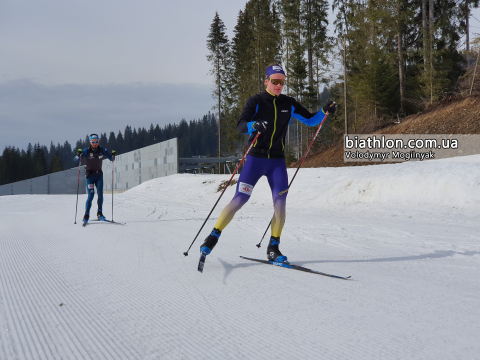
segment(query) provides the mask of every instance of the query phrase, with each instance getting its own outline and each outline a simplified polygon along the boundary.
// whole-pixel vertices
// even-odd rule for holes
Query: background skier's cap
[[[95,139],[99,140],[99,136],[96,134],[91,134],[89,138],[90,140],[91,141]]]
[[[267,67],[266,72],[266,78],[268,79],[271,75],[276,74],[282,74],[286,76],[286,75],[283,69],[280,65],[271,65]]]

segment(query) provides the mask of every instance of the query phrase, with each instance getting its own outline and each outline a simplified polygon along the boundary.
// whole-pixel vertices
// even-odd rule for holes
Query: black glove
[[[267,121],[264,121],[260,120],[256,122],[252,126],[255,131],[261,132],[265,132],[267,129]]]
[[[114,150],[112,150],[111,154],[113,155],[111,156],[116,156],[116,151]]]
[[[82,154],[83,150],[82,149],[78,149],[77,152],[77,156],[81,157],[79,156]]]
[[[322,109],[324,113],[328,113],[333,115],[335,113],[336,109],[336,103],[332,101],[329,101]]]

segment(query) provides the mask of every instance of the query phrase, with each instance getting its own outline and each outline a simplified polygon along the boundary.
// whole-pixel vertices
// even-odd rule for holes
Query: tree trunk
[[[403,24],[401,18],[401,9],[400,4],[401,0],[397,0],[397,5],[398,27],[398,55],[399,69],[399,73],[400,107],[400,112],[404,111],[403,110],[403,106],[405,94],[404,74],[403,63],[403,59],[402,30]]]
[[[307,24],[307,46],[308,68],[308,77],[309,90],[310,92],[313,88],[313,48],[312,29],[312,13],[311,6],[312,8],[311,0],[307,0],[308,23]],[[311,112],[313,111],[311,103],[309,105],[309,109]]]
[[[470,12],[469,5],[467,0],[465,0],[466,12],[466,52],[467,68],[469,67],[470,63],[470,55],[469,50],[470,52],[469,41],[469,22]]]
[[[346,38],[344,35],[344,100],[345,106],[344,104],[345,118],[345,134],[348,134],[348,130],[347,111],[347,79],[346,60]]]
[[[476,59],[474,71],[471,85],[470,89],[470,93],[469,93],[471,96],[473,88],[476,75],[477,66],[478,64],[478,60],[480,56],[480,50],[477,55],[477,59]]]
[[[259,0],[257,0],[257,28],[257,54],[257,58],[258,88],[258,92],[262,92],[262,85],[261,78],[262,78],[260,70],[260,61],[261,57],[260,50],[260,31],[261,33],[260,24],[260,7]]]
[[[430,41],[430,79],[431,95],[431,99],[430,103],[433,103],[433,55],[434,33],[434,0],[429,0],[429,19]]]
[[[288,71],[289,67],[289,39],[287,36],[286,41],[286,71]],[[285,84],[287,88],[286,93],[287,91],[287,95],[290,95],[289,79],[287,76]],[[290,125],[288,128],[288,144],[290,147]]]
[[[423,45],[424,65],[424,71],[427,71],[427,55],[428,51],[426,50],[428,49],[427,44],[427,15],[426,4],[427,0],[422,0],[422,20],[423,40]]]
[[[217,80],[218,100],[218,125],[219,137],[218,147],[219,145],[218,152],[218,156],[220,159],[221,155],[221,96],[220,75],[220,60],[217,56]],[[219,175],[221,171],[220,164],[219,162],[219,164]]]
[[[300,136],[299,125],[300,123],[297,119],[297,132],[296,137],[297,153],[297,159],[300,159],[300,144],[299,140]]]

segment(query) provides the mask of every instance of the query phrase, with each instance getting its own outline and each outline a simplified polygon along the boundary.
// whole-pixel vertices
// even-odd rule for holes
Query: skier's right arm
[[[247,101],[243,109],[237,124],[237,128],[240,133],[247,134],[252,134],[252,132],[257,131],[253,128],[253,124],[255,124],[254,118],[256,114],[258,109],[258,105],[256,101],[254,95],[247,100]]]
[[[77,154],[74,159],[74,162],[78,162],[80,157],[80,156],[85,157],[87,154],[87,149],[78,149],[77,152]]]

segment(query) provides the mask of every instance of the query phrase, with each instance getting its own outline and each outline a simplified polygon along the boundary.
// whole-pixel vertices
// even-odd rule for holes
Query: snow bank
[[[295,186],[316,189],[314,201],[325,206],[352,206],[358,204],[364,204],[384,206],[401,210],[417,209],[447,211],[454,208],[465,212],[478,211],[480,207],[480,155],[469,156],[447,159],[385,165],[343,168],[305,169],[310,175],[302,174]],[[302,201],[306,201],[313,198],[306,193]],[[312,179],[316,172],[318,171],[317,179]]]
[[[467,214],[480,211],[480,155],[475,155],[448,159],[371,166],[336,168],[301,168],[289,192],[288,205],[290,209],[310,207],[323,211],[333,208],[354,207],[387,208],[402,211],[418,210],[447,212],[455,211]],[[219,195],[218,186],[229,179],[231,175],[194,175],[182,174],[147,182],[125,193],[126,196],[144,196],[171,201],[212,204]],[[271,206],[271,193],[266,179],[262,178],[253,191],[251,202]],[[222,199],[222,203],[228,202],[234,194],[233,186],[227,190]],[[289,180],[293,177],[295,169],[289,169]]]

